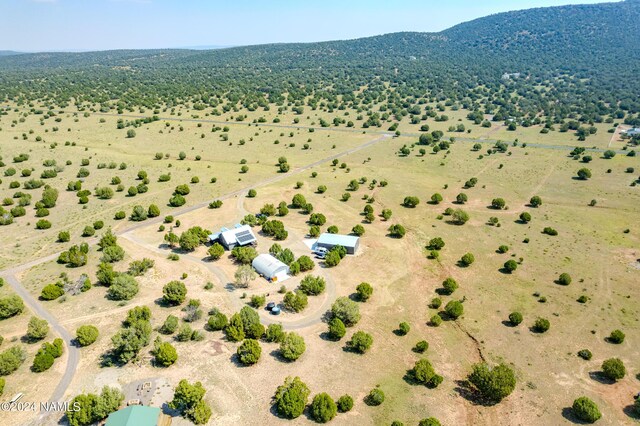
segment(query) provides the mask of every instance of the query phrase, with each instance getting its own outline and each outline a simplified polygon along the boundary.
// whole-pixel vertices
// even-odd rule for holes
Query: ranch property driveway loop
[[[35,314],[49,322],[54,331],[60,335],[67,345],[67,361],[65,372],[48,401],[55,402],[62,401],[66,392],[74,377],[80,361],[80,350],[72,344],[72,335],[43,305],[40,301],[33,297],[17,278],[16,274],[23,271],[55,259],[59,256],[60,252],[58,252],[0,271],[0,276],[4,278],[16,293]],[[261,181],[251,186],[217,197],[221,200],[228,199],[247,192],[251,188],[263,187],[294,175],[302,173],[329,161],[343,157],[374,145],[393,136],[389,132],[367,142],[355,147],[318,160],[305,166],[293,170],[288,173],[282,173],[270,178]],[[161,222],[163,218],[155,218],[134,225],[115,233],[118,235],[122,235],[126,238],[131,232],[143,227]],[[315,324],[322,319],[316,313],[299,321],[291,323],[288,328],[299,329]],[[324,274],[327,280],[328,288],[326,300],[318,311],[324,314],[335,293],[335,285],[328,274]],[[174,211],[174,218],[207,206],[209,201]],[[93,239],[90,245],[96,245],[97,239]],[[39,421],[46,415],[41,413]],[[213,269],[209,268],[212,272],[217,273]],[[129,237],[134,243],[136,240]]]

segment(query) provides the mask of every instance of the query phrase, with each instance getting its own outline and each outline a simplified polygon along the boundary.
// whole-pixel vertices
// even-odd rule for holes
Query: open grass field
[[[421,155],[416,144],[419,125],[400,124],[400,137],[380,138],[381,129],[320,128],[320,118],[330,122],[340,114],[307,109],[299,116],[287,111],[252,112],[240,123],[231,112],[215,118],[185,109],[135,129],[136,137],[126,138],[126,129],[116,130],[117,116],[61,112],[59,124],[29,114],[22,123],[14,111],[0,119],[0,153],[5,164],[0,173],[15,167],[15,176],[2,176],[0,199],[20,190],[33,194],[26,215],[1,228],[4,243],[0,247],[0,267],[13,273],[15,267],[91,239],[80,236],[84,227],[100,219],[105,222],[97,237],[111,226],[127,256],[114,267],[122,272],[133,259],[152,258],[156,265],[138,280],[141,289],[130,302],[109,301],[104,287],[97,285],[81,295],[41,303],[73,336],[78,325],[93,324],[101,331],[96,344],[80,349],[81,361],[64,398],[98,390],[104,385],[122,387],[135,380],[162,376],[174,387],[181,378],[203,382],[213,414],[210,424],[285,424],[271,408],[271,396],[287,376],[300,376],[312,393],[327,392],[335,399],[346,393],[354,397],[355,409],[332,420],[334,424],[382,425],[398,419],[409,425],[432,415],[446,425],[470,424],[499,425],[571,424],[574,420],[569,409],[574,399],[585,394],[596,402],[604,415],[599,425],[633,424],[629,409],[640,384],[640,307],[638,303],[640,275],[639,191],[630,184],[638,178],[638,159],[620,154],[607,161],[598,151],[588,166],[567,155],[574,146],[608,148],[612,137],[605,123],[585,142],[578,142],[573,132],[540,134],[540,127],[520,128],[513,132],[497,124],[488,129],[471,124],[463,111],[446,111],[450,121],[430,124],[432,129],[484,143],[482,151],[472,151],[473,142],[459,140],[446,151]],[[345,258],[337,267],[327,268],[319,260],[311,273],[326,278],[327,292],[310,298],[307,309],[275,317],[260,309],[262,324],[280,323],[304,337],[307,351],[295,363],[282,360],[276,343],[263,343],[259,364],[245,368],[234,357],[239,344],[226,340],[223,333],[204,330],[208,311],[215,307],[229,316],[246,305],[251,295],[269,294],[266,300],[280,302],[279,286],[258,278],[245,290],[232,287],[236,267],[228,252],[216,262],[208,260],[204,245],[174,261],[159,229],[162,216],[173,215],[182,222],[176,233],[197,225],[214,232],[239,222],[245,215],[258,213],[264,204],[289,203],[298,192],[328,219],[322,231],[333,225],[347,235],[357,223],[365,228],[358,255]],[[177,347],[178,363],[165,369],[152,366],[149,344],[135,361],[120,367],[100,367],[100,361],[132,306],[149,306],[155,331],[170,313],[183,318],[182,306],[162,306],[162,287],[171,280],[183,280],[189,298],[199,299],[205,315],[190,326],[205,333],[202,342],[174,342],[170,336],[159,336]],[[486,406],[476,402],[464,382],[473,364],[485,360],[492,365],[504,362],[515,370],[517,382],[514,392],[498,405]],[[64,356],[46,373],[28,371],[39,344],[25,344],[29,356],[19,370],[6,378],[5,396],[23,392],[29,401],[52,393],[66,365]],[[324,314],[338,296],[354,296],[357,284],[368,281],[375,290],[369,302],[358,302],[362,318],[339,343],[327,339]],[[15,270],[16,277],[34,298],[65,271],[72,280],[85,273],[94,282],[101,253],[92,245],[86,266],[68,269],[52,260]],[[50,209],[51,229],[36,231],[33,207],[43,190],[10,189],[8,184],[38,178],[51,158],[64,170],[44,182],[60,190],[56,207]],[[86,157],[90,161],[82,189],[109,186],[117,175],[125,188],[106,201],[90,195],[88,204],[80,205],[75,192],[65,190]],[[306,245],[310,217],[292,208],[282,219],[290,236],[280,244],[298,256],[311,254]],[[428,358],[444,380],[436,389],[414,384],[404,376],[420,358]],[[429,307],[433,298],[463,301],[464,315],[435,327],[428,320],[440,310]],[[24,336],[29,310],[1,322],[2,351]],[[116,212],[157,203],[161,216],[152,222],[115,221]],[[602,361],[615,356],[624,361],[628,374],[616,383],[603,382],[598,374]],[[358,330],[373,336],[372,348],[362,356],[346,350],[345,343]],[[8,413],[10,424],[57,424],[60,415],[39,420],[36,413]],[[183,208],[167,206],[175,186],[188,183],[191,191]],[[131,197],[126,195],[141,169],[149,174],[148,192]],[[386,395],[385,403],[375,408],[362,402],[371,389],[379,385]],[[448,208],[462,208],[470,217],[465,225],[453,225],[443,211]],[[439,236],[446,242],[438,259],[429,259],[428,241]],[[437,291],[448,276],[461,286],[453,294],[439,296]],[[507,153],[486,154],[491,145],[484,139],[509,141]],[[538,316],[550,320],[551,328],[543,334],[529,330]],[[614,328],[623,330],[627,338],[619,346],[604,340]],[[400,240],[387,235],[390,224],[403,224],[407,234]],[[259,233],[257,252],[266,253],[275,240]],[[510,312],[520,311],[525,319],[517,328],[507,323]],[[468,251],[476,257],[471,267],[460,267],[457,262]],[[472,133],[447,133],[448,126],[462,122]],[[421,202],[414,209],[401,206],[405,196],[417,196]],[[586,166],[593,172],[590,180],[575,180],[577,170]],[[283,155],[291,166],[289,173],[278,173],[277,160]],[[411,350],[420,339],[430,343],[423,356]],[[368,224],[362,211],[367,203],[374,208],[375,220]],[[562,272],[574,278],[568,287],[554,283]],[[494,198],[504,198],[507,208],[499,211],[489,207]],[[518,263],[517,271],[505,273],[500,270],[510,258]],[[394,333],[401,321],[412,325],[406,337]],[[71,242],[56,243],[58,231],[71,231]],[[357,191],[347,191],[349,181],[367,178]],[[299,284],[303,274],[282,283],[291,291]],[[207,208],[208,202],[222,196],[224,205],[216,210]],[[576,356],[580,349],[589,349],[594,357],[588,362]],[[544,201],[537,209],[527,205],[534,194]],[[12,158],[22,153],[30,154],[27,161],[13,165]],[[463,206],[454,203],[459,192],[469,199]],[[524,211],[533,216],[529,224],[518,221]],[[409,156],[397,155],[403,145],[412,146]],[[257,197],[247,198],[244,189],[256,187]],[[428,203],[434,193],[443,195],[438,205]],[[393,211],[389,221],[379,217],[384,208]],[[558,236],[542,234],[545,227],[557,229]],[[475,188],[463,188],[467,180],[476,177]],[[159,175],[171,173],[170,182],[158,182]],[[30,177],[21,177],[21,169],[33,169]],[[313,422],[302,415],[293,424]],[[244,158],[250,171],[239,173]],[[329,158],[343,154],[335,167]],[[248,124],[264,116],[266,124]],[[12,293],[5,283],[0,296]],[[340,201],[344,192],[352,194],[348,201]],[[321,184],[328,188],[322,195],[316,191]],[[509,246],[506,253],[497,252],[500,245]],[[189,424],[176,416],[174,424]],[[229,127],[212,133],[212,126]],[[487,223],[497,217],[499,226]]]

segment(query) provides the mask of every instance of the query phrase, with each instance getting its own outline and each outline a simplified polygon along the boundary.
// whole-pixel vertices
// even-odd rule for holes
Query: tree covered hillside
[[[185,103],[214,109],[238,104],[252,109],[285,102],[317,104],[322,100],[335,108],[343,104],[368,110],[371,103],[385,102],[398,119],[422,98],[432,101],[449,101],[468,109],[528,123],[541,120],[556,124],[568,119],[597,122],[609,117],[635,124],[640,110],[640,83],[636,77],[640,72],[640,1],[623,2],[535,9],[498,14],[461,24],[439,33],[398,33],[353,40],[303,44],[275,44],[206,51],[179,50],[111,51],[106,52],[26,54],[0,57],[0,99],[26,101],[46,98],[62,108],[72,102],[96,104],[99,110],[133,110],[139,107],[158,109]],[[503,79],[504,73],[520,73],[518,78]],[[363,87],[367,89],[356,97],[353,93]]]

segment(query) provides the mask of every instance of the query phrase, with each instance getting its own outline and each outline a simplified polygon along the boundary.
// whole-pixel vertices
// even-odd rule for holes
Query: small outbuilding
[[[220,232],[209,236],[209,241],[213,243],[217,241],[228,250],[230,250],[237,246],[241,246],[254,245],[258,240],[249,225],[237,225],[232,229],[223,228]]]
[[[326,233],[322,233],[313,248],[314,250],[319,247],[327,248],[325,249],[330,250],[334,247],[339,245],[345,248],[348,254],[355,254],[359,246],[359,242],[360,238],[356,236],[336,234]]]
[[[283,281],[289,278],[290,269],[286,264],[269,254],[261,254],[252,261],[252,265],[258,274],[270,281]]]

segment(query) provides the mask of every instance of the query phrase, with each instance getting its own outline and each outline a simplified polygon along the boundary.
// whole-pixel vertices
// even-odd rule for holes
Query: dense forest
[[[498,14],[461,24],[439,33],[398,33],[354,40],[303,44],[275,44],[205,51],[183,50],[129,50],[81,53],[0,54],[0,99],[26,104],[39,99],[52,108],[66,108],[72,103],[81,108],[115,112],[169,109],[182,104],[215,114],[244,107],[250,110],[267,108],[269,104],[320,107],[327,110],[354,108],[372,115],[379,111],[388,113],[397,120],[422,114],[420,105],[429,102],[443,102],[473,111],[494,115],[496,120],[513,119],[525,125],[546,123],[550,126],[570,119],[588,123],[625,119],[628,124],[640,124],[640,60],[640,0],[629,0],[622,2],[534,9]]]

